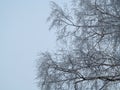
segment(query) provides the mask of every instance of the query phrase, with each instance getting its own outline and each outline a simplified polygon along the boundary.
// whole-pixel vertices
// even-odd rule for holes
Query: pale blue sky
[[[51,0],[0,0],[0,90],[38,90],[38,89],[35,82],[37,81],[35,80],[34,80],[36,72],[35,69],[35,62],[38,57],[37,56],[40,51],[42,51],[51,50],[55,48],[55,35],[51,32],[48,31],[48,24],[46,23],[46,19],[49,15],[50,8],[49,1]],[[58,0],[53,0],[56,1]]]

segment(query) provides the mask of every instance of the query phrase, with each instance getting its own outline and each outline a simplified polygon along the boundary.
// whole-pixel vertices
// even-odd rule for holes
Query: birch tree
[[[56,30],[57,38],[57,42],[61,42],[64,47],[62,47],[54,53],[45,52],[41,53],[39,60],[37,62],[37,71],[38,69],[37,77],[39,86],[43,89],[40,90],[119,90],[120,86],[120,32],[120,0],[71,0],[73,1],[67,3],[69,3],[69,5],[65,7],[61,7],[57,4],[55,2],[51,2],[51,8],[52,10],[50,15],[47,20],[51,23],[50,28],[51,29]]]

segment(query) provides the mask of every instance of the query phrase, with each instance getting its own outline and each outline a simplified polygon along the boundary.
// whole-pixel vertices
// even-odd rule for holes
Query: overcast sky
[[[0,0],[0,90],[38,90],[37,86],[36,85],[36,80],[34,80],[35,78],[36,70],[35,65],[36,67],[36,62],[35,62],[38,57],[39,52],[42,51],[51,50],[55,48],[55,36],[53,32],[49,32],[48,29],[48,23],[46,23],[46,19],[49,15],[50,10],[50,6],[49,1],[51,0]],[[58,0],[53,0],[56,1]]]

